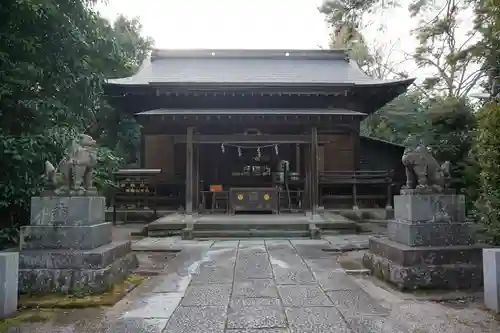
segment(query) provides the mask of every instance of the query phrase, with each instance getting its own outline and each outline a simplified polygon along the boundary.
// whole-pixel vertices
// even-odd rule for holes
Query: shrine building
[[[390,207],[394,188],[404,179],[401,158],[404,148],[395,144],[360,135],[360,122],[406,91],[415,79],[381,80],[367,77],[348,56],[345,49],[332,50],[154,50],[134,76],[108,80],[105,89],[111,104],[121,112],[134,116],[141,126],[140,169],[123,171],[126,179],[154,174],[154,188],[148,189],[148,195],[153,197],[157,207],[179,209],[187,216],[209,214],[277,214],[292,213],[313,216],[320,210],[380,207]]]

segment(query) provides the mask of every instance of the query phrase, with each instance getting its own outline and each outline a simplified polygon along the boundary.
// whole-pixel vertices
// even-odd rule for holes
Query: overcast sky
[[[113,21],[119,13],[129,17],[138,17],[144,27],[143,33],[153,38],[157,48],[199,48],[214,49],[218,48],[267,49],[314,49],[328,47],[328,36],[331,30],[325,22],[324,17],[317,8],[324,0],[107,0],[107,4],[97,5],[103,16]],[[392,62],[401,62],[404,58],[404,53],[413,53],[416,43],[410,32],[416,25],[416,21],[411,19],[407,11],[407,6],[411,0],[400,0],[401,7],[380,12],[370,19],[370,24],[363,31],[363,35],[370,41],[380,45],[385,45],[390,50]],[[414,72],[419,77],[425,76],[425,71],[417,70],[411,62],[406,62],[401,66],[409,72]],[[382,25],[386,26],[384,31],[377,30]]]
[[[138,16],[144,26],[144,33],[154,38],[157,47],[162,48],[241,48],[314,49],[321,46],[327,48],[329,29],[317,7],[321,4],[323,0],[139,0],[108,0],[106,4],[102,4],[97,7],[106,18],[113,20],[119,13],[131,17]],[[409,28],[407,20],[399,15],[385,15],[390,17],[379,18],[379,21],[387,21],[394,28],[390,34],[377,34],[388,40],[395,40],[408,35]]]

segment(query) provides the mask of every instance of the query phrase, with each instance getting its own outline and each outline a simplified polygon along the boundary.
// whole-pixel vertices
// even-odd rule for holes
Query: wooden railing
[[[374,201],[385,200],[386,207],[391,205],[392,195],[392,171],[364,170],[362,171],[327,171],[319,172],[318,176],[319,180],[320,204],[324,205],[326,201],[333,200],[340,200],[351,199],[353,207],[358,207],[359,200],[370,200]],[[368,194],[358,194],[358,187],[367,186],[380,185],[384,188],[379,190],[371,189]],[[335,188],[335,185],[350,186],[350,193],[339,193],[335,191],[327,191],[328,188]]]
[[[322,184],[386,184],[392,182],[391,176],[391,172],[387,171],[366,171],[327,171],[319,172],[319,183]]]

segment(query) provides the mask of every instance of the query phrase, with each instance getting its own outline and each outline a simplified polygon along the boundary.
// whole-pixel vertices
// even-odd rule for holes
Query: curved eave
[[[160,89],[171,91],[175,91],[188,89],[193,92],[202,91],[234,90],[249,89],[266,90],[264,89],[281,90],[285,92],[292,90],[301,91],[302,90],[306,91],[315,90],[322,91],[337,90],[340,88],[397,88],[399,87],[405,90],[414,82],[414,78],[399,80],[370,80],[355,82],[329,82],[325,83],[295,82],[291,83],[287,82],[279,83],[271,82],[253,82],[249,83],[245,82],[165,82],[139,83],[125,79],[119,79],[109,80],[105,83],[105,87],[110,88],[117,88],[120,90],[127,90],[131,93],[136,89]]]

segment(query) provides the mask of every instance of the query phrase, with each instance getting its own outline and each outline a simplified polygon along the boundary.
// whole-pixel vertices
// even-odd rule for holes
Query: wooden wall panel
[[[348,134],[339,134],[337,135],[330,135],[328,139],[330,142],[326,144],[322,147],[322,159],[323,169],[319,171],[347,171],[354,170],[354,137]]]
[[[145,162],[144,167],[151,169],[162,169],[162,176],[166,178],[172,178],[174,175],[174,142],[172,137],[168,135],[145,135]]]

